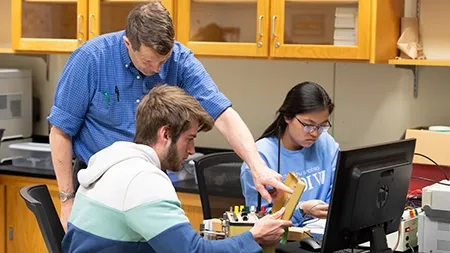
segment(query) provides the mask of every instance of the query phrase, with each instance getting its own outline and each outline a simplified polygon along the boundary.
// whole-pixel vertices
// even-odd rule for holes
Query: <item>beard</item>
[[[180,157],[176,146],[176,143],[171,143],[164,158],[161,161],[161,169],[163,170],[167,170],[175,172],[178,172],[182,167],[182,165],[180,161]]]

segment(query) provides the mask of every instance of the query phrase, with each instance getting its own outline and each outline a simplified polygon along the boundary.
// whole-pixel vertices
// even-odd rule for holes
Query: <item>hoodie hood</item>
[[[87,168],[80,171],[77,175],[80,185],[86,188],[97,181],[100,178],[112,167],[126,160],[133,159],[143,159],[151,163],[160,169],[160,161],[154,149],[146,145],[131,143],[133,142],[127,142],[119,141],[93,155],[90,159]]]

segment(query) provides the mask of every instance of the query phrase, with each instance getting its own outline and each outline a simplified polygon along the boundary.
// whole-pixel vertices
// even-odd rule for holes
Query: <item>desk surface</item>
[[[276,253],[307,253],[312,252],[301,248],[298,242],[289,242],[285,244],[284,245],[280,244],[276,246]]]
[[[275,253],[309,253],[314,251],[310,251],[300,248],[300,246],[298,242],[289,242],[284,245],[281,244],[277,245]],[[414,247],[414,251],[409,250],[404,252],[407,253],[418,252],[418,247]],[[368,252],[369,249],[364,248],[364,251],[362,252]],[[355,250],[354,252],[359,252],[359,250],[357,251]],[[352,251],[348,251],[346,252],[350,252]],[[313,253],[317,253],[319,252],[315,252]]]

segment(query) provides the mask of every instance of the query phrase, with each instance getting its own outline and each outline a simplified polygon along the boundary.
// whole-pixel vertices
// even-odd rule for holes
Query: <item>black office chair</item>
[[[219,153],[213,153],[194,159],[197,179],[203,214],[204,219],[218,218],[222,217],[223,213],[230,208],[230,205],[245,205],[245,199],[242,194],[240,178],[240,169],[243,161],[238,155],[233,152],[221,152]]]
[[[50,194],[46,185],[33,185],[31,186],[23,187],[20,191],[20,195],[24,200],[28,208],[32,211],[35,216],[39,226],[42,235],[49,253],[62,253],[61,243],[65,234],[61,223],[53,202],[51,198]]]

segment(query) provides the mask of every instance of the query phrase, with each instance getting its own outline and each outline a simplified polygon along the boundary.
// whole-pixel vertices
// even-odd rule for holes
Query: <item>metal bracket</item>
[[[419,66],[415,65],[395,65],[396,68],[407,69],[412,71],[413,77],[413,94],[414,98],[417,98],[418,96],[418,82],[419,70]]]

